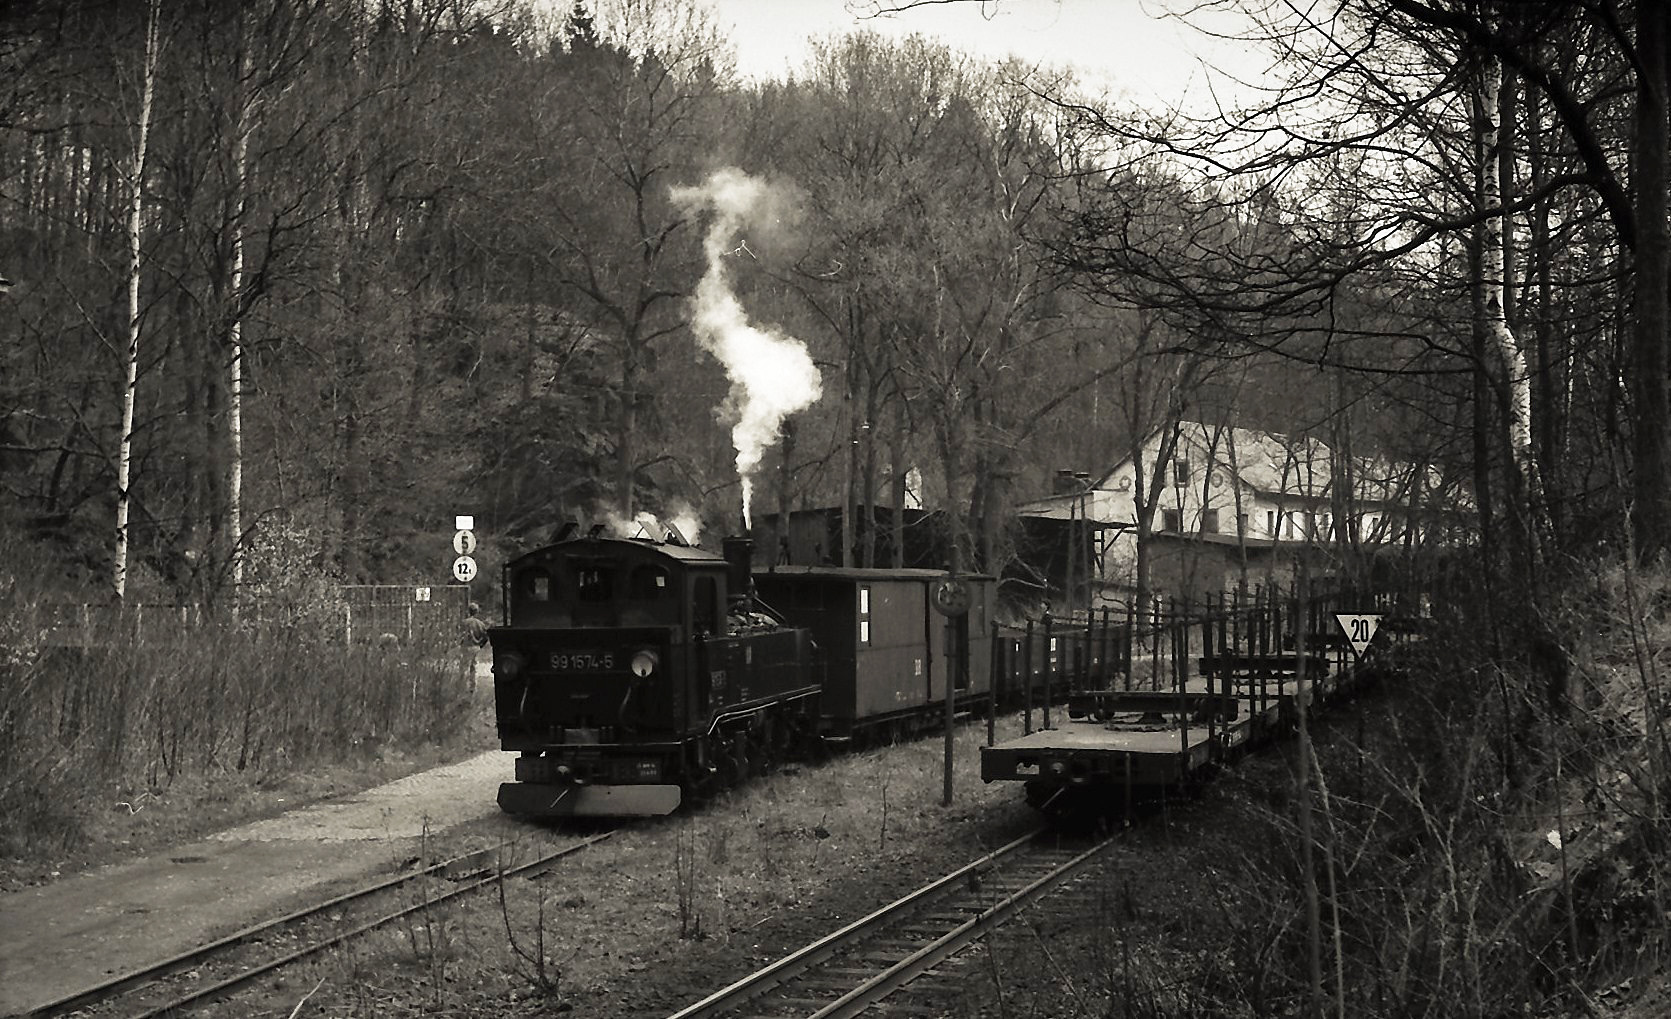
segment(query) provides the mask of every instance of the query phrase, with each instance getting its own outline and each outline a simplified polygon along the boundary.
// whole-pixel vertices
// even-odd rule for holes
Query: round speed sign
[[[967,613],[970,606],[970,593],[967,583],[960,578],[948,576],[933,582],[931,589],[931,602],[936,611],[946,617],[957,617]]]
[[[465,555],[459,555],[452,564],[452,574],[455,580],[461,583],[469,583],[475,578],[478,572],[477,564],[471,556]]]

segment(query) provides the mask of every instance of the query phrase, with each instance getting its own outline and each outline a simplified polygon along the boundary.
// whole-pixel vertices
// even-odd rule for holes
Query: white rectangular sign
[[[455,530],[474,530],[473,515],[457,515],[455,518]]]

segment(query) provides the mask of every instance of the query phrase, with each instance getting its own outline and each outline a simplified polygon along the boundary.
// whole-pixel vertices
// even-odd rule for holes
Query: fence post
[[[1033,703],[1033,676],[1034,622],[1029,619],[1026,628],[1023,655],[1024,685],[1024,734],[1031,734]]]
[[[1082,647],[1081,667],[1079,679],[1080,689],[1090,689],[1093,672],[1094,648],[1093,636],[1094,632],[1094,611],[1088,610],[1084,631]]]
[[[1007,668],[999,668],[1004,663],[1005,653],[999,629],[999,625],[995,619],[991,624],[991,649],[989,659],[989,687],[987,721],[987,745],[992,746],[995,742],[995,724],[996,706],[999,694],[999,675],[1007,675]]]
[[[1183,758],[1181,777],[1188,775],[1189,727],[1189,713],[1187,709],[1187,670],[1189,631],[1187,619],[1180,617],[1177,597],[1169,598],[1168,609],[1173,621],[1168,629],[1171,640],[1173,684],[1178,697],[1177,701]]]
[[[1056,639],[1053,634],[1053,618],[1047,613],[1043,621],[1044,655],[1044,696],[1042,706],[1042,727],[1046,730],[1051,729],[1050,710],[1056,676]]]
[[[1151,678],[1150,689],[1157,691],[1162,689],[1160,674],[1161,660],[1160,646],[1162,614],[1160,596],[1155,596],[1153,600],[1152,622],[1150,643],[1151,647]]]
[[[1120,655],[1122,666],[1123,688],[1128,691],[1132,689],[1133,657],[1138,646],[1135,637],[1136,610],[1134,600],[1126,600],[1125,626]]]

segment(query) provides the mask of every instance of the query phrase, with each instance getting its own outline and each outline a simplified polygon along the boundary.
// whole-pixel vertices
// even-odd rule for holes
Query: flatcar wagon
[[[1127,649],[1127,659],[1118,675],[1103,675],[1104,688],[1074,691],[1068,698],[1067,719],[1024,734],[981,749],[982,780],[1023,782],[1028,803],[1052,814],[1131,804],[1134,795],[1190,785],[1250,748],[1289,734],[1302,714],[1319,710],[1336,696],[1389,672],[1382,659],[1399,638],[1389,633],[1377,648],[1350,653],[1351,641],[1339,636],[1349,619],[1381,618],[1376,596],[1347,591],[1310,599],[1264,597],[1248,605],[1237,599],[1193,606],[1173,604],[1166,621],[1116,641]]]

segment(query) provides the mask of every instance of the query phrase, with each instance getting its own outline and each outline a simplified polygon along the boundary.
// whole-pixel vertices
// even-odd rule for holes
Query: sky
[[[1204,100],[1208,94],[1203,61],[1243,77],[1255,76],[1266,63],[1257,52],[1216,41],[1165,14],[1199,6],[1199,0],[970,0],[926,5],[890,16],[866,17],[867,0],[706,0],[737,47],[739,73],[752,79],[779,77],[805,63],[808,38],[857,29],[871,29],[896,38],[913,33],[936,37],[956,49],[996,60],[1012,54],[1032,63],[1073,66],[1091,90],[1121,92],[1133,100]]]

